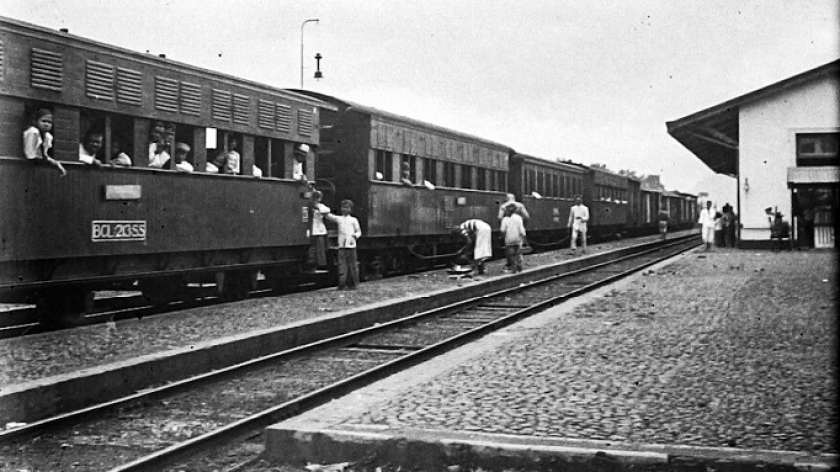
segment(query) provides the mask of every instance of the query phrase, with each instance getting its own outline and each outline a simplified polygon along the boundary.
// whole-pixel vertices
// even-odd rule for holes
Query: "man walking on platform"
[[[589,210],[582,202],[582,197],[579,195],[575,197],[575,205],[571,207],[568,224],[571,228],[571,244],[570,242],[571,255],[576,255],[577,237],[581,237],[582,253],[586,255],[587,241],[587,223],[589,219]]]
[[[703,241],[706,245],[706,249],[707,251],[711,250],[712,243],[714,242],[715,230],[715,212],[712,208],[712,202],[707,199],[706,207],[701,210],[698,221],[701,226],[701,232]]]

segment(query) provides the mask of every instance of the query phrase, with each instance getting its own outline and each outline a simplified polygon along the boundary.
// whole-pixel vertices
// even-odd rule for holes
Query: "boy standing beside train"
[[[522,246],[524,242],[526,233],[522,217],[517,213],[515,205],[510,204],[504,206],[504,216],[501,222],[500,229],[504,236],[505,246],[506,263],[505,272],[522,272]]]
[[[359,281],[357,258],[356,240],[362,235],[359,223],[357,219],[351,215],[353,203],[348,199],[341,202],[341,215],[337,216],[330,214],[326,215],[327,220],[337,223],[338,241],[338,289],[340,290],[357,288]]]

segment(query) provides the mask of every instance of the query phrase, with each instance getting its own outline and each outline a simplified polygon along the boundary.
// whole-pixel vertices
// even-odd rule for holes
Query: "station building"
[[[667,123],[668,132],[714,171],[735,177],[737,184],[737,213],[740,223],[738,238],[742,247],[760,247],[770,245],[771,217],[778,211],[791,226],[790,234],[794,244],[800,247],[834,248],[840,181],[838,146],[840,139],[840,59],[677,120]]]

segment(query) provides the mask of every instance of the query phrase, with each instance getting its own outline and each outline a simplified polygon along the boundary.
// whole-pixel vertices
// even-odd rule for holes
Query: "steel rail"
[[[118,467],[111,469],[111,472],[126,472],[159,471],[168,466],[176,465],[187,459],[201,455],[222,446],[258,435],[262,428],[328,402],[364,386],[437,356],[485,335],[571,298],[576,297],[651,266],[682,252],[669,253],[628,269],[619,271],[599,280],[579,287],[569,292],[537,303],[490,322],[484,324],[337,382],[308,393],[297,398],[254,414],[218,429],[166,448]],[[392,326],[431,316],[439,316],[440,312],[451,311],[453,306],[474,305],[478,302],[542,285],[574,274],[565,273],[538,280],[531,283],[481,296],[388,323]],[[574,273],[591,272],[596,268],[635,258],[675,246],[686,244],[683,240],[575,271]],[[384,326],[380,325],[363,331],[369,332],[383,330]],[[354,332],[353,337],[359,336],[361,332]]]

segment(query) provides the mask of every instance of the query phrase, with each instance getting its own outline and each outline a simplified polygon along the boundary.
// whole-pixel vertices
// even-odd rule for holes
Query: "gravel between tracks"
[[[452,287],[458,284],[442,270],[435,271],[362,283],[357,291],[340,291],[329,289],[271,297],[257,298],[209,307],[197,308],[146,318],[118,322],[115,326],[97,325],[0,341],[0,389],[7,386],[177,348],[241,333],[281,326],[390,299],[394,299]],[[527,255],[525,259],[525,268],[571,259],[566,250]],[[656,236],[599,244],[591,247],[591,254],[652,240]],[[490,262],[488,277],[499,277],[505,260]]]
[[[349,422],[396,426],[607,440],[636,443],[658,443],[836,453],[837,407],[837,265],[835,252],[779,253],[717,250],[707,254],[699,252],[672,265],[629,282],[625,288],[595,300],[513,342],[478,357],[429,382],[416,386],[376,409]]]

